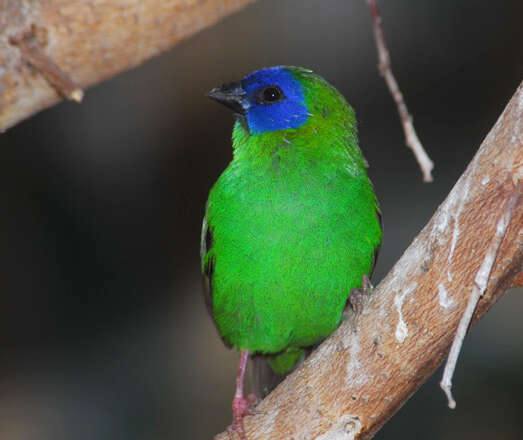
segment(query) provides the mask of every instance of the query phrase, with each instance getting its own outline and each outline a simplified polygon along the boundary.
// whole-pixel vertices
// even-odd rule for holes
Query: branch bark
[[[68,83],[85,88],[141,63],[173,46],[181,40],[210,25],[250,3],[255,0],[89,0],[0,0],[0,131],[4,131],[18,122],[59,101],[63,94],[74,99],[80,98],[81,89],[76,88],[69,94]],[[21,45],[22,36],[31,34],[35,35]]]
[[[256,408],[256,415],[246,417],[244,421],[248,439],[360,439],[372,437],[435,370],[447,354],[484,262],[489,256],[494,242],[496,251],[490,273],[482,285],[485,289],[475,309],[472,323],[478,320],[499,298],[505,290],[522,283],[523,239],[521,228],[523,224],[523,82],[483,143],[475,156],[446,199],[387,276],[375,290],[356,322],[349,318],[292,374]],[[498,225],[509,212],[503,238],[497,247]],[[215,437],[220,440],[230,439],[226,432]],[[514,199],[514,209],[507,208]]]

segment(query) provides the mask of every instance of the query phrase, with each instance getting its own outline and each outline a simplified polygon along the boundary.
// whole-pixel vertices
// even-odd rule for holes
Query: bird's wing
[[[212,283],[216,256],[209,254],[213,244],[212,230],[208,224],[207,217],[205,214],[202,225],[200,249],[201,262],[203,282],[203,290],[205,303],[208,311],[219,333],[219,330],[214,319],[213,306]],[[222,339],[227,347],[232,347],[225,342],[222,337]]]
[[[373,261],[371,267],[371,269],[369,274],[369,278],[372,278],[373,273],[376,265],[380,250],[381,246],[381,241],[376,247],[374,251]],[[380,227],[383,232],[383,224],[381,212],[378,206],[375,211],[378,221]]]
[[[201,264],[202,268],[204,297],[208,312],[213,317],[212,281],[212,279],[214,268],[214,259],[207,255],[212,246],[212,233],[209,229],[207,219],[205,215],[202,225],[200,249]]]

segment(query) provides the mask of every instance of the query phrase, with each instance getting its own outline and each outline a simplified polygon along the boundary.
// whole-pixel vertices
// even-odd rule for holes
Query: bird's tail
[[[256,396],[262,399],[272,391],[286,376],[286,374],[277,374],[271,367],[267,358],[261,355],[255,355],[251,357],[250,376],[252,391]]]
[[[250,372],[250,377],[252,392],[261,399],[268,395],[278,384],[284,380],[286,376],[294,371],[305,359],[312,351],[316,347],[311,347],[303,350],[303,353],[288,372],[281,374],[274,371],[274,365],[271,365],[268,357],[261,355],[255,355],[251,357]]]

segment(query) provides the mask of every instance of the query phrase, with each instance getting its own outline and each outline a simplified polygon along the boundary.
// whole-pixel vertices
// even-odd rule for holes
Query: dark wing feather
[[[204,298],[207,309],[210,315],[213,316],[212,282],[212,278],[214,269],[214,259],[209,259],[206,263],[205,260],[206,256],[212,245],[212,232],[209,230],[206,216],[205,215],[202,225],[200,249],[200,253],[202,269]]]
[[[372,261],[371,269],[369,274],[369,278],[372,278],[373,273],[376,265],[380,250],[381,246],[381,242],[375,249],[374,252],[373,263]],[[383,224],[381,212],[377,208],[375,212],[381,229],[383,232]]]
[[[208,225],[207,218],[205,215],[202,225],[200,249],[201,262],[202,268],[204,300],[208,311],[219,333],[219,330],[214,319],[213,308],[212,283],[215,263],[215,256],[206,259],[207,254],[212,249],[213,241],[212,231]],[[231,347],[231,346],[224,341],[224,343],[227,347]]]

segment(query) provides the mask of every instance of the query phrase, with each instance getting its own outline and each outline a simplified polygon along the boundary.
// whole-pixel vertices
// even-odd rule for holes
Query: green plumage
[[[377,200],[366,172],[366,162],[359,149],[354,111],[337,91],[319,76],[302,68],[286,68],[301,85],[308,114],[307,122],[300,127],[252,134],[241,115],[235,123],[233,134],[234,158],[210,191],[202,233],[202,269],[209,279],[209,306],[221,336],[227,344],[256,353],[270,355],[269,361],[275,372],[284,373],[290,370],[305,348],[321,341],[338,327],[351,290],[361,287],[362,275],[370,274],[382,237]]]

